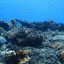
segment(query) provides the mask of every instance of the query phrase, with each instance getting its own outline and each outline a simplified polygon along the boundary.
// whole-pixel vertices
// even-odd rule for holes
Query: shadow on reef
[[[5,34],[5,38],[11,42],[12,44],[16,44],[20,46],[33,46],[37,47],[37,46],[41,45],[41,44],[43,40],[43,38],[41,34],[40,36],[40,32],[35,30],[33,30],[29,28],[15,28],[9,31]]]

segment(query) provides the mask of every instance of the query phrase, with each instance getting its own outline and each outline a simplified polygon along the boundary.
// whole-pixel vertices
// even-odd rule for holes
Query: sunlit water
[[[18,18],[23,20],[32,21],[42,21],[46,20],[51,19],[57,22],[63,22],[64,20],[64,0],[0,0],[0,19],[2,19],[8,21],[11,19]]]

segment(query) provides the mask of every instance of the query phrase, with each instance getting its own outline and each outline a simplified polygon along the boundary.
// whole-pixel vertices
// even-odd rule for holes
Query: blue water
[[[63,22],[64,20],[64,0],[0,0],[0,19],[2,19],[8,21],[11,19],[17,18],[20,19],[30,21],[42,21],[51,19],[57,22]]]

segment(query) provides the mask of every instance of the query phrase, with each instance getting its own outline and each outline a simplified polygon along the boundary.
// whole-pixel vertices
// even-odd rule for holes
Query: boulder
[[[0,45],[7,43],[7,41],[4,37],[0,36]]]

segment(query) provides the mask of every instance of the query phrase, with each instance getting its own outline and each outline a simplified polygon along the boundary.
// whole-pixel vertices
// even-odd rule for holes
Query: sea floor
[[[32,23],[26,22],[19,20],[15,19],[17,20],[11,20],[11,21],[7,23],[2,21],[0,23],[0,64],[64,64],[64,29],[63,31],[64,24],[57,24],[53,22],[42,22],[34,23],[36,22]]]

